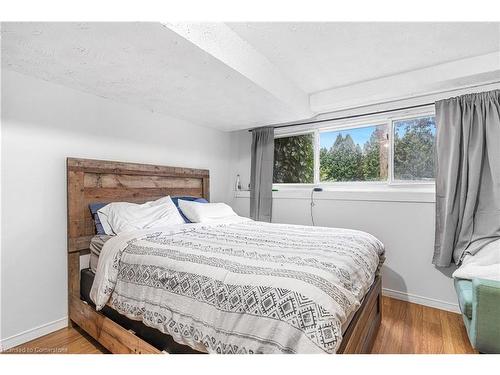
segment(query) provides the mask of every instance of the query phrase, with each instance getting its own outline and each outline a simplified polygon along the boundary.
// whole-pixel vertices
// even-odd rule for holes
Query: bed
[[[96,232],[88,208],[89,203],[119,201],[142,202],[168,195],[190,195],[208,198],[209,174],[204,170],[78,159],[68,159],[68,248],[69,312],[70,324],[78,325],[113,353],[203,352],[219,353],[368,353],[381,323],[380,278],[377,272],[383,255],[383,247],[371,235],[356,231],[260,223],[240,218],[234,223],[192,224],[159,233],[152,231],[112,239],[105,244],[109,264],[120,264],[115,268],[109,267],[109,273],[97,272],[97,282],[91,270],[80,271],[80,255],[88,252]],[[89,284],[96,284],[93,299],[89,295]],[[333,253],[324,254],[323,248],[336,248]],[[147,295],[148,299],[138,299],[140,295]]]

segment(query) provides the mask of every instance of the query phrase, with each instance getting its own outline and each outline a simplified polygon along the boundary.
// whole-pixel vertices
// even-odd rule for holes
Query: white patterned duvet
[[[264,223],[242,218],[237,218],[223,222],[204,224],[190,224],[160,229],[121,234],[107,241],[102,249],[91,296],[99,310],[107,304],[120,313],[170,335],[178,342],[199,351],[213,353],[335,353],[342,340],[342,326],[357,308],[373,281],[384,252],[383,244],[370,234],[354,230]]]

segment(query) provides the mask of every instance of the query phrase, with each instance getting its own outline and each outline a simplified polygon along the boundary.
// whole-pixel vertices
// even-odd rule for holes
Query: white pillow
[[[202,203],[190,201],[183,200],[179,199],[178,203],[180,208],[183,213],[191,222],[196,223],[204,223],[232,217],[237,217],[237,214],[233,211],[231,207],[223,203]]]
[[[100,220],[103,226],[105,233],[109,235],[118,234],[122,232],[161,227],[186,223],[178,211],[170,196],[166,196],[155,201],[150,201],[143,204],[139,204],[124,202],[114,202],[107,205],[97,211]]]

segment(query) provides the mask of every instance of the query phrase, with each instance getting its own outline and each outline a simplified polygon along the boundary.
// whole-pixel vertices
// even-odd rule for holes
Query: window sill
[[[435,188],[434,184],[411,186],[400,185],[394,186],[383,184],[375,184],[367,186],[322,186],[323,191],[314,193],[314,201],[327,200],[369,201],[392,202],[408,202],[435,203]],[[310,199],[312,186],[275,186],[279,191],[273,191],[273,199]],[[235,191],[235,198],[250,198],[250,192],[248,191]]]

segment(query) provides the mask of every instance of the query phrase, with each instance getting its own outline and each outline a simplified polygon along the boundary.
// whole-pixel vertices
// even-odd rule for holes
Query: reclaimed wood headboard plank
[[[67,158],[67,196],[68,218],[68,253],[77,252],[88,249],[90,241],[95,232],[94,224],[89,209],[89,203],[106,203],[118,201],[141,203],[168,195],[187,196],[199,196],[209,200],[209,171],[204,169],[184,168],[132,163],[85,159]]]

